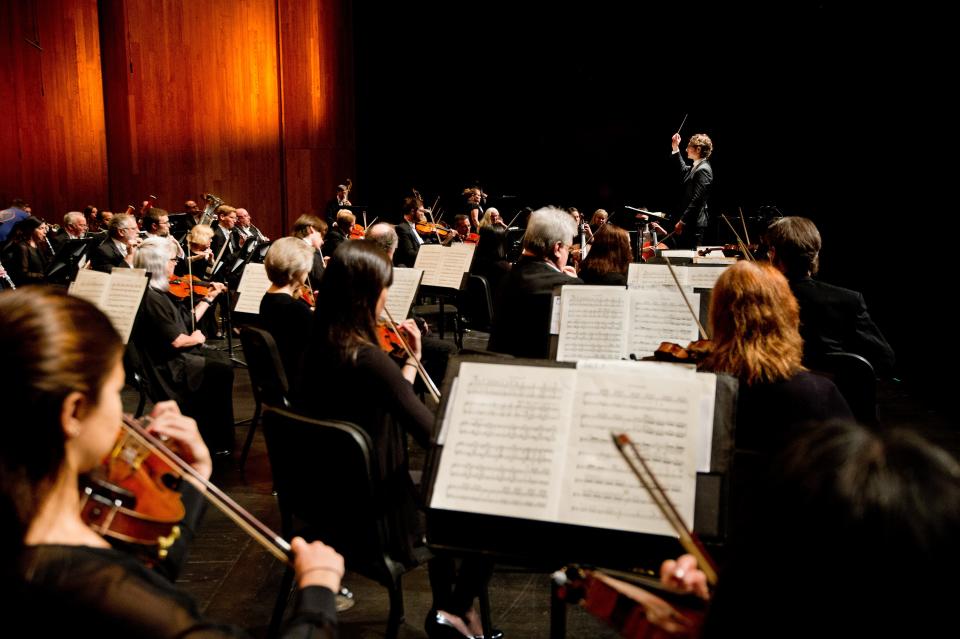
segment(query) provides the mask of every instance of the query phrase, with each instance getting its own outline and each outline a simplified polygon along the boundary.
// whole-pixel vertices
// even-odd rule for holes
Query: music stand
[[[645,241],[649,239],[651,249],[656,257],[658,256],[657,249],[658,240],[656,231],[651,228],[651,222],[667,222],[667,216],[661,212],[648,211],[644,209],[625,205],[624,209],[635,213],[634,218],[636,232],[634,236],[634,260],[637,262],[643,262],[643,246]]]
[[[97,237],[90,237],[79,239],[68,239],[56,253],[54,259],[45,271],[45,278],[48,283],[66,285],[75,278],[81,261],[93,247],[101,243],[103,238]]]
[[[180,213],[171,214],[168,216],[170,224],[170,235],[175,238],[179,238],[178,241],[182,241],[182,239],[189,231],[193,227],[191,214],[186,212]]]

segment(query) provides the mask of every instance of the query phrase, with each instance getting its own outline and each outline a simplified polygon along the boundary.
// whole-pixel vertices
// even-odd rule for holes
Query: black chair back
[[[469,326],[474,329],[489,332],[492,325],[493,313],[493,302],[491,288],[489,282],[484,276],[471,274],[468,279],[461,306],[463,312],[469,319]]]
[[[351,570],[366,576],[387,587],[390,591],[391,609],[386,636],[395,637],[403,617],[401,577],[407,568],[391,554],[390,500],[383,498],[370,436],[353,423],[312,419],[265,403],[263,418],[263,428],[280,508],[283,534],[287,539],[297,534],[308,540],[321,540],[342,554]]]
[[[879,425],[877,406],[877,379],[872,365],[863,357],[856,353],[829,353],[823,357],[818,366],[834,383],[847,402],[857,420],[866,425]]]
[[[240,336],[244,354],[246,358],[254,396],[258,404],[267,404],[277,407],[289,407],[289,385],[275,340],[267,331],[246,325],[241,331]]]

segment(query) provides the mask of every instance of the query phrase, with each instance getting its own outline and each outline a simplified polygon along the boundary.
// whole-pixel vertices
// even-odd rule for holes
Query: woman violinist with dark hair
[[[107,318],[88,302],[48,288],[0,294],[0,346],[6,365],[18,374],[6,376],[4,444],[0,447],[0,527],[4,550],[0,562],[0,577],[5,585],[4,602],[12,613],[4,616],[4,631],[11,636],[66,636],[87,630],[101,637],[213,637],[244,636],[241,630],[201,618],[196,604],[164,578],[127,553],[114,549],[82,519],[79,475],[97,466],[117,442],[122,416],[120,393],[125,379],[121,358],[123,344]],[[303,636],[309,629],[332,637],[335,633],[335,595],[343,570],[342,558],[324,544],[293,540],[300,595],[288,636]],[[181,457],[202,477],[210,477],[213,463],[193,420],[181,415],[174,402],[156,404],[148,430],[177,444]],[[187,480],[180,485],[187,516],[182,525],[181,539],[188,539],[203,510],[199,491]]]
[[[629,265],[633,260],[633,256],[630,244],[629,234],[624,230],[611,224],[604,224],[593,237],[587,256],[581,263],[578,274],[585,284],[594,285],[606,285],[627,286],[627,272]]]
[[[378,244],[364,241],[343,243],[330,261],[319,286],[318,298],[323,302],[316,309],[312,343],[305,360],[303,382],[295,402],[301,410],[317,418],[349,421],[364,429],[371,437],[378,467],[384,504],[389,504],[388,516],[392,522],[394,553],[410,566],[418,562],[415,548],[423,537],[418,510],[419,496],[409,474],[406,437],[407,433],[426,449],[432,442],[434,415],[414,393],[413,386],[417,373],[416,363],[410,358],[400,367],[380,349],[376,325],[386,303],[388,290],[393,281],[393,265]],[[465,559],[453,586],[454,572],[451,560],[434,558],[429,566],[435,606],[426,619],[429,637],[483,635],[478,616],[472,608],[473,601],[488,576],[489,567]],[[421,357],[421,335],[413,319],[406,319],[399,326],[415,358]],[[320,403],[315,400],[316,389],[322,389],[331,400]],[[357,504],[357,508],[369,508],[369,504]]]

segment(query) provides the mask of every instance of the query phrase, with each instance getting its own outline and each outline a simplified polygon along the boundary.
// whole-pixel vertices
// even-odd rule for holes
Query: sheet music
[[[642,485],[626,464],[611,439],[611,432],[626,432],[636,444],[688,527],[692,527],[696,484],[696,458],[700,411],[700,384],[693,378],[672,376],[662,377],[643,369],[630,373],[596,370],[582,371],[578,378],[564,474],[559,519],[570,523],[645,533],[676,536]]]
[[[510,516],[551,521],[555,519],[560,499],[562,455],[566,442],[577,371],[572,369],[488,364],[465,362],[460,366],[458,392],[450,401],[454,402],[431,502],[433,508]]]
[[[698,256],[693,258],[693,264],[733,264],[738,261],[736,257],[731,257],[719,256],[715,257],[711,255],[705,256]]]
[[[698,338],[698,328],[679,292],[656,290],[633,289],[628,291],[630,299],[630,320],[627,347],[627,354],[635,354],[637,358],[651,356],[661,342],[668,341],[684,346]],[[696,312],[700,304],[699,294],[687,293],[687,297]]]
[[[109,277],[109,283],[100,308],[109,318],[125,344],[128,342],[139,308],[144,292],[149,281],[144,270],[137,269],[115,269]],[[118,271],[135,271],[133,272],[120,272]]]
[[[240,282],[237,287],[238,299],[233,311],[237,313],[246,313],[258,315],[260,303],[271,284],[265,270],[265,266],[261,263],[248,263],[244,269]]]
[[[68,289],[68,293],[86,300],[100,308],[102,307],[105,293],[110,281],[110,274],[98,271],[83,269],[78,271],[76,279],[70,285]]]
[[[561,315],[557,361],[576,361],[583,358],[606,359],[620,359],[625,351],[627,332],[629,307],[625,289],[611,286],[564,286],[561,290]]]
[[[457,245],[447,246],[435,244],[423,244],[418,250],[415,268],[423,270],[424,274],[422,282],[423,286],[433,286],[460,290],[463,279],[463,274],[469,271],[476,245],[471,243],[462,243]]]
[[[660,289],[665,288],[676,290],[676,284],[666,264],[644,264],[632,263],[628,265],[627,284],[629,289]],[[674,270],[681,286],[688,286],[688,268],[681,266],[673,266]]]
[[[687,259],[696,257],[698,253],[697,250],[687,249],[666,249],[661,252],[661,255],[670,258]]]
[[[423,275],[423,271],[415,268],[394,268],[393,273],[393,283],[389,288],[385,308],[395,320],[399,322],[408,317]]]
[[[704,266],[700,267],[690,267],[685,269],[687,276],[687,282],[690,287],[695,288],[710,289],[714,288],[716,281],[727,267],[725,266]]]

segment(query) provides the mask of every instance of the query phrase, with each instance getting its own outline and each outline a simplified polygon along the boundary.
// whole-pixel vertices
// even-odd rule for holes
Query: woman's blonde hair
[[[771,265],[742,261],[727,268],[717,281],[713,290],[710,308],[710,319],[713,329],[713,350],[704,363],[705,370],[728,373],[735,376],[748,385],[781,381],[789,379],[802,370],[802,339],[799,333],[799,307],[785,277]]]

